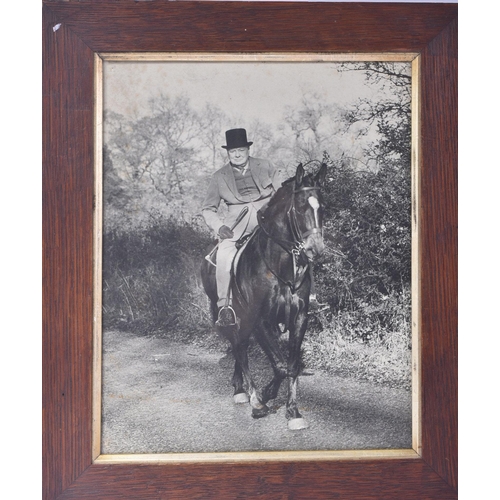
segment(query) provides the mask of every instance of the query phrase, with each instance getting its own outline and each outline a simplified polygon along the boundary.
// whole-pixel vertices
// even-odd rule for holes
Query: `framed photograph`
[[[311,54],[292,55],[164,54],[101,54],[96,75],[102,75],[102,110],[96,109],[97,122],[103,124],[103,154],[97,166],[96,188],[103,205],[96,207],[96,228],[102,232],[102,269],[96,269],[96,280],[102,275],[102,305],[96,305],[95,348],[102,352],[102,367],[95,367],[95,421],[97,460],[146,460],[150,454],[157,460],[187,460],[187,453],[200,453],[196,460],[230,459],[233,452],[246,452],[242,457],[256,459],[256,452],[292,452],[329,451],[316,456],[332,456],[332,450],[361,450],[366,453],[413,456],[418,445],[418,328],[412,329],[411,306],[418,303],[418,288],[412,292],[412,179],[416,179],[418,139],[418,54],[339,56]],[[219,284],[220,252],[245,242],[236,259],[229,307],[220,298],[230,282],[217,287],[220,311],[211,312],[212,284]],[[262,178],[261,164],[272,170],[273,188],[254,186],[254,194],[244,197],[248,182]],[[324,179],[314,187],[287,188],[302,169],[306,180],[324,172]],[[243,236],[215,241],[221,224],[233,225]],[[233,328],[220,328],[218,316],[235,311],[239,324]],[[232,369],[239,354],[250,357],[241,361],[244,376],[237,381]],[[280,362],[290,374],[296,361],[301,363],[299,379],[280,372]],[[293,303],[307,288],[309,301],[293,312]],[[226,222],[233,211],[249,210],[239,223]],[[264,269],[243,270],[246,261],[263,261]],[[300,394],[292,395],[287,385],[300,382]],[[252,290],[243,302],[236,292],[251,286]],[[301,244],[307,249],[296,254],[290,246]],[[294,355],[289,347],[302,334]],[[222,180],[215,191],[211,178]],[[299,210],[300,196],[309,201]],[[419,241],[415,223],[413,246]],[[264,219],[251,218],[255,209]],[[418,210],[417,181],[413,185]],[[306,271],[313,274],[312,282],[306,281]],[[166,433],[161,421],[168,422],[170,431]],[[292,437],[289,432],[309,429]],[[413,268],[419,270],[416,251]],[[277,297],[266,292],[278,288]]]
[[[44,94],[44,498],[230,498],[258,496],[265,498],[457,498],[457,173],[457,5],[233,2],[45,2],[43,16]],[[222,295],[218,268],[242,225],[248,236],[238,254],[229,295]],[[224,322],[229,309],[235,321]]]

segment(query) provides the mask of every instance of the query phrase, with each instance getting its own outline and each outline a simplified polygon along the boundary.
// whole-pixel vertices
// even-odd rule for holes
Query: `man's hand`
[[[218,232],[219,237],[223,240],[232,238],[234,235],[233,231],[228,227],[228,226],[225,225],[221,226]]]

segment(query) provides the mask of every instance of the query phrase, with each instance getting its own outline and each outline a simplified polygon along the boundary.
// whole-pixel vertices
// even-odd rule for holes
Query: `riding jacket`
[[[266,205],[272,195],[281,185],[281,171],[275,169],[268,160],[250,157],[248,167],[259,192],[251,199],[241,194],[237,188],[232,166],[229,162],[213,174],[202,208],[202,214],[208,226],[217,234],[221,226],[225,225],[231,227],[243,208],[247,205],[250,209],[244,219],[233,229],[234,236],[230,239],[236,241],[246,232],[253,229],[257,223],[256,216],[257,211]],[[223,201],[227,206],[227,212],[221,216],[219,208]]]

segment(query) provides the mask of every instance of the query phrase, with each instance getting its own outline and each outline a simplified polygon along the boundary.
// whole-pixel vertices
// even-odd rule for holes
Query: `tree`
[[[307,162],[321,158],[323,150],[338,151],[338,137],[340,133],[340,113],[337,107],[323,102],[317,94],[304,94],[299,106],[290,106],[286,109],[282,131],[290,140],[290,146],[293,150],[297,161]]]
[[[326,205],[325,222],[325,236],[329,241],[324,261],[320,265],[324,271],[320,284],[323,294],[335,310],[345,309],[353,311],[378,311],[391,296],[397,302],[410,286],[411,273],[411,79],[406,67],[395,63],[367,62],[345,65],[344,71],[364,71],[367,84],[377,86],[385,97],[376,100],[360,99],[351,107],[343,112],[343,116],[347,128],[357,127],[360,134],[371,134],[374,138],[364,149],[365,161],[343,155],[339,157],[325,152],[324,161],[329,165],[329,175],[324,191]]]
[[[371,126],[376,128],[381,138],[374,142],[366,152],[369,158],[373,159],[378,164],[386,164],[395,160],[400,160],[400,165],[405,167],[410,165],[411,153],[411,75],[407,64],[391,62],[364,62],[342,66],[342,71],[360,71],[364,73],[368,84],[377,86],[387,96],[383,99],[375,100],[365,98],[361,99],[350,109],[343,114],[348,126],[359,125],[361,134],[366,134]]]
[[[106,199],[110,213],[119,208],[120,223],[140,224],[145,217],[149,217],[156,213],[167,215],[173,211],[183,213],[192,202],[190,195],[198,177],[203,175],[203,169],[199,168],[203,163],[200,156],[203,125],[197,112],[191,108],[188,98],[182,96],[171,98],[162,95],[150,101],[150,112],[145,116],[135,119],[126,119],[119,115],[109,113],[106,117],[106,153],[105,160],[108,170],[112,164],[116,176],[112,179],[109,175],[104,178],[109,195]],[[112,196],[119,182],[121,189],[120,194],[121,200]],[[123,208],[123,196],[128,200],[127,206]],[[135,216],[126,217],[126,212],[133,213]]]
[[[201,141],[203,146],[207,152],[207,159],[205,168],[206,172],[213,172],[220,164],[222,147],[225,129],[230,121],[227,115],[219,108],[211,104],[207,104],[204,109],[201,115]]]
[[[152,115],[139,120],[135,127],[133,140],[134,148],[138,160],[136,174],[138,178],[147,175],[155,189],[164,195],[167,199],[171,199],[174,194],[184,195],[186,186],[190,180],[190,174],[194,164],[197,163],[196,152],[196,144],[199,139],[201,128],[199,117],[190,107],[188,98],[181,96],[174,99],[162,95],[150,101]]]

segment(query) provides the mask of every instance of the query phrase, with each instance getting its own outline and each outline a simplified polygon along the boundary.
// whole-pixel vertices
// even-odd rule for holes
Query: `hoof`
[[[307,422],[304,418],[293,418],[288,421],[288,429],[291,430],[300,430],[308,428],[309,426]]]
[[[252,417],[255,419],[262,418],[266,416],[270,413],[270,409],[265,405],[264,404],[262,408],[253,408],[252,411]]]
[[[240,404],[247,403],[249,402],[249,398],[247,394],[243,392],[243,393],[234,394],[233,399],[235,404]]]

